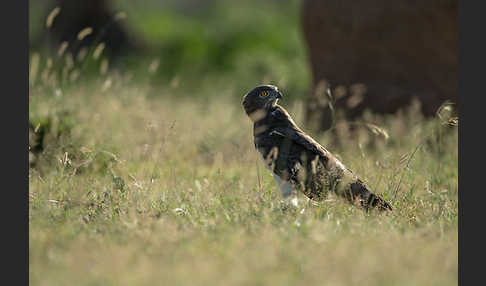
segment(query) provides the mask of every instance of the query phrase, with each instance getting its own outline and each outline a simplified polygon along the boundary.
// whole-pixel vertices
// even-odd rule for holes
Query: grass
[[[50,88],[40,85],[32,86],[29,98],[29,117],[36,130],[45,129],[43,153],[32,154],[34,164],[29,173],[29,277],[31,285],[320,285],[456,285],[458,273],[457,129],[440,125],[440,118],[424,119],[418,114],[416,105],[394,116],[383,117],[367,113],[361,122],[371,122],[387,131],[388,140],[361,127],[352,138],[343,120],[337,121],[338,132],[315,135],[323,145],[336,154],[375,191],[385,196],[395,208],[391,214],[367,214],[337,199],[314,205],[301,197],[301,207],[295,210],[282,208],[278,188],[253,149],[251,122],[246,117],[236,97],[243,96],[242,92],[229,89],[221,93],[229,96],[183,97],[184,87],[169,87],[155,91],[152,86],[129,83],[111,74],[113,83],[108,89],[104,80],[52,92]],[[281,103],[288,108],[298,124],[302,126],[302,102],[288,102]],[[333,145],[335,135],[343,144]]]

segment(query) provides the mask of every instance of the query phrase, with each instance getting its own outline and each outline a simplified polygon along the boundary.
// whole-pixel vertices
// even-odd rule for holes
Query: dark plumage
[[[272,170],[274,177],[280,186],[283,196],[287,197],[299,190],[311,199],[318,201],[324,199],[329,191],[331,191],[353,203],[358,201],[361,206],[367,209],[376,207],[381,210],[392,210],[391,206],[380,197],[372,193],[359,178],[348,169],[332,154],[299,128],[294,122],[287,111],[281,106],[277,104],[278,99],[282,98],[282,93],[273,85],[263,85],[255,88],[245,95],[242,103],[246,113],[254,123],[254,142],[256,148],[262,156],[268,168]]]

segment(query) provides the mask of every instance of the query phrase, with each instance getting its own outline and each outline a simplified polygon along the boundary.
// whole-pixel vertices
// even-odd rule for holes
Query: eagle
[[[280,188],[282,196],[285,200],[300,191],[311,200],[318,201],[324,200],[331,191],[354,205],[360,206],[366,210],[377,209],[382,210],[392,210],[392,206],[382,198],[369,190],[364,183],[351,170],[346,167],[332,154],[297,126],[287,111],[277,103],[283,96],[276,86],[270,85],[260,85],[248,92],[244,97],[242,103],[244,110],[253,123],[254,145],[264,161],[266,167],[272,171],[273,176]]]

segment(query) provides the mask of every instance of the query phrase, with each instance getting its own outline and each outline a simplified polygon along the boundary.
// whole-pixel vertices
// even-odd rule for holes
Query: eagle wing
[[[303,132],[302,130],[288,127],[282,128],[276,128],[276,131],[282,134],[291,140],[295,143],[316,154],[322,157],[328,158],[330,154],[327,150],[318,143],[308,135]]]
[[[329,171],[340,174],[338,176],[344,179],[353,181],[358,179],[352,171],[343,164],[331,153],[298,127],[294,122],[286,110],[280,106],[272,113],[272,114],[277,122],[282,122],[273,128],[274,132],[281,134],[293,143],[298,145],[309,152],[318,156],[323,166],[326,171],[322,170],[324,173]]]
[[[303,131],[296,125],[288,114],[284,109],[280,107],[273,112],[272,115],[275,116],[276,120],[280,122],[286,122],[286,125],[280,125],[274,128],[274,132],[278,133],[291,140],[292,142],[301,146],[305,149],[317,155],[322,159],[327,162],[330,160],[332,161],[336,160],[332,154],[317,142],[311,137]]]

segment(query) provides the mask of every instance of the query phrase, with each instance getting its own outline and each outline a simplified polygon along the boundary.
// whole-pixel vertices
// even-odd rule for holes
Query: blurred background
[[[376,113],[389,114],[408,106],[415,97],[418,101],[424,114],[430,116],[447,100],[458,106],[458,0],[410,1],[343,1],[333,0],[319,1],[303,0],[233,1],[211,0],[147,0],[139,1],[117,0],[90,0],[82,1],[52,0],[48,1],[29,1],[31,68],[30,77],[31,85],[35,85],[40,71],[51,70],[51,77],[41,81],[48,86],[69,85],[80,78],[86,82],[114,70],[124,75],[124,80],[150,84],[157,95],[157,89],[165,86],[184,87],[184,92],[177,96],[195,97],[225,95],[241,98],[247,91],[261,83],[273,83],[281,88],[289,102],[296,99],[304,100],[305,120],[309,126],[322,131],[330,128],[333,114],[352,120],[362,115],[367,109]],[[325,92],[329,86],[333,90],[332,97]]]
[[[283,87],[288,95],[300,97],[310,84],[310,75],[299,20],[299,1],[222,1],[216,0],[202,1],[186,0],[180,1],[152,0],[136,1],[62,1],[37,2],[30,1],[30,31],[31,53],[38,51],[43,55],[50,50],[53,60],[57,59],[63,64],[58,54],[59,48],[65,40],[70,43],[62,57],[73,57],[75,66],[77,54],[82,53],[84,79],[90,74],[95,77],[99,75],[99,67],[105,57],[109,62],[109,67],[131,74],[138,83],[147,82],[154,85],[181,84],[193,98],[202,94],[225,95],[223,91],[232,88],[238,90],[240,98],[251,88],[262,82],[273,82]],[[102,55],[96,60],[86,54],[93,53],[99,43],[105,43]],[[50,28],[46,28],[46,20],[55,7],[61,7]],[[80,42],[77,37],[78,33],[86,27],[92,27],[93,31]]]

